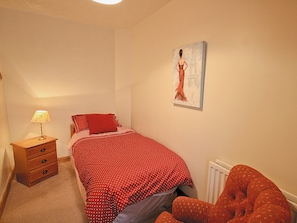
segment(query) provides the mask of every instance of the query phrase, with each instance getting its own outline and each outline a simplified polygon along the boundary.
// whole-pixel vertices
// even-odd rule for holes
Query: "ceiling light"
[[[122,0],[93,0],[93,1],[101,4],[112,5],[120,3]]]

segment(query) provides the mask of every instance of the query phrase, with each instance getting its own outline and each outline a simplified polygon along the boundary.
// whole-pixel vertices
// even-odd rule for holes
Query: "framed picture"
[[[187,45],[174,49],[173,56],[173,83],[172,81],[173,89],[173,102],[175,105],[179,105],[198,109],[202,109],[203,103],[204,79],[205,71],[206,49],[206,42],[202,41],[194,44]]]

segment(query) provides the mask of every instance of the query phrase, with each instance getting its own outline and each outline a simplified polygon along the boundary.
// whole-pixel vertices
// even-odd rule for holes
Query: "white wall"
[[[143,134],[153,137],[181,155],[187,163],[195,183],[195,190],[187,190],[189,194],[204,199],[206,194],[207,170],[209,161],[218,158],[232,165],[240,163],[251,165],[269,177],[282,188],[297,195],[297,169],[296,154],[297,142],[296,138],[297,126],[297,65],[296,61],[297,49],[297,31],[296,27],[297,15],[297,2],[287,0],[239,1],[235,0],[219,1],[187,0],[183,1],[173,0],[172,2],[136,26],[131,30],[132,80],[132,127]],[[171,84],[173,49],[200,41],[207,41],[207,55],[205,79],[204,104],[202,111],[174,106],[171,101],[173,96]]]
[[[8,180],[10,176],[12,169],[14,165],[12,147],[11,149],[10,142],[9,129],[8,124],[8,120],[6,108],[4,93],[3,85],[3,81],[0,77],[0,201],[4,199],[3,195],[7,185],[8,185]],[[0,75],[1,77],[1,60],[0,62]]]
[[[133,128],[163,143],[183,157],[187,163],[194,179],[195,189],[189,191],[190,195],[205,198],[208,161],[218,158],[231,164],[244,163],[255,167],[275,181],[279,186],[293,194],[297,194],[296,163],[294,158],[297,142],[295,135],[297,131],[296,74],[297,31],[295,27],[297,2],[288,0],[239,1],[231,0],[221,2],[217,1],[187,0],[183,1],[173,0],[172,2],[128,31],[122,30],[114,31],[63,20],[0,8],[0,54],[9,122],[11,141],[27,138],[39,135],[39,125],[30,122],[35,109],[47,109],[50,113],[52,121],[44,126],[45,134],[58,137],[58,157],[69,155],[66,149],[69,137],[70,116],[75,113],[90,112],[117,112],[122,123],[129,126],[131,120]],[[173,106],[171,82],[173,49],[183,45],[203,41],[208,43],[203,111]]]
[[[122,125],[130,127],[131,125],[131,84],[130,69],[131,65],[130,60],[131,56],[130,53],[130,35],[128,30],[116,30],[115,33],[115,83],[116,105],[117,117],[119,117]]]
[[[66,148],[70,137],[69,128],[71,121],[71,115],[78,113],[91,112],[116,112],[115,69],[115,34],[114,30],[105,29],[69,21],[0,8],[0,58],[2,62],[2,73],[5,79],[5,91],[9,121],[11,141],[20,140],[40,135],[40,128],[38,124],[30,122],[35,110],[40,109],[48,110],[52,120],[44,125],[44,133],[57,138],[58,156],[61,157],[69,155]]]

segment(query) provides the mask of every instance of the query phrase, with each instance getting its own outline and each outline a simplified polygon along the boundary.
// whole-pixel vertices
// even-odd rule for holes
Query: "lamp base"
[[[41,136],[40,136],[39,140],[45,140],[47,138],[45,137],[47,136],[43,135]]]

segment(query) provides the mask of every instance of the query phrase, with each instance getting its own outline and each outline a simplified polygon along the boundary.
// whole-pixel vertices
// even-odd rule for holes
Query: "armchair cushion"
[[[289,204],[284,196],[275,184],[256,170],[250,167],[243,165],[238,165],[232,168],[227,179],[224,190],[213,207],[210,211],[208,218],[208,223],[229,222],[231,223],[236,222],[253,222],[252,219],[256,219],[256,217],[263,222],[271,223],[272,222],[290,222],[291,214]],[[275,214],[268,214],[273,211]]]
[[[159,223],[180,222],[190,223],[194,222],[201,223],[256,223],[269,223],[273,222],[278,223],[291,223],[291,213],[289,205],[285,197],[275,184],[256,170],[245,165],[237,165],[232,168],[227,179],[224,190],[218,199],[215,205],[210,204],[206,202],[200,201],[194,198],[182,197],[178,197],[174,200],[172,210],[172,215],[167,212],[162,212],[155,222]]]

